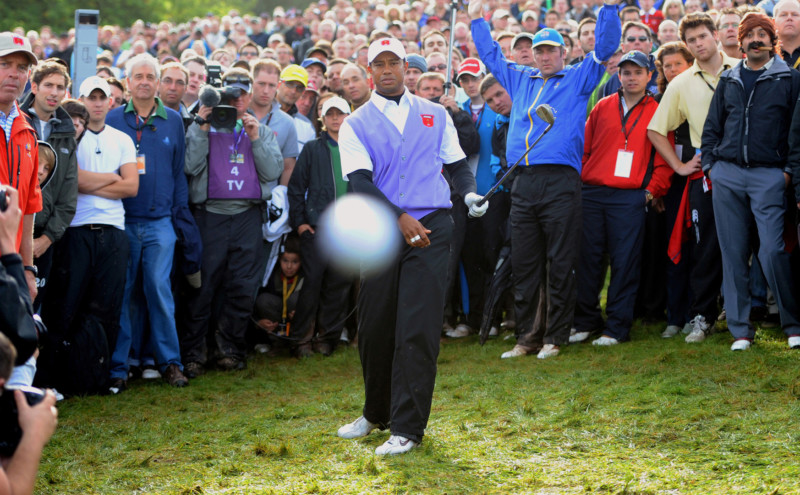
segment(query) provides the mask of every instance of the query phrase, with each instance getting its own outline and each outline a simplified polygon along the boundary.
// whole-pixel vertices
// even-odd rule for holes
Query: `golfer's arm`
[[[406,211],[391,202],[379,188],[374,183],[372,179],[373,173],[365,169],[361,169],[348,174],[348,178],[352,192],[364,194],[374,197],[391,208],[398,218]]]
[[[475,178],[472,173],[466,160],[462,159],[453,163],[445,164],[450,176],[453,187],[463,198],[470,192],[475,193],[477,189]]]

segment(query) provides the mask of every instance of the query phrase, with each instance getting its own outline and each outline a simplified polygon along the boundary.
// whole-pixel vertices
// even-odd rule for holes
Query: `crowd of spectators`
[[[387,4],[366,0],[319,0],[302,9],[279,7],[259,15],[230,11],[227,15],[99,28],[96,75],[72,85],[74,30],[57,34],[47,26],[0,34],[0,119],[8,151],[1,159],[0,182],[17,190],[23,215],[17,240],[33,305],[50,331],[41,337],[36,383],[67,393],[123,392],[131,378],[159,379],[181,388],[210,369],[244,369],[250,352],[330,355],[338,346],[357,339],[356,276],[335,271],[316,237],[322,211],[349,190],[337,147],[341,123],[375,96],[367,56],[370,44],[383,38],[399,38],[407,54],[406,90],[448,109],[482,196],[520,158],[521,166],[491,199],[485,216],[471,219],[463,198],[451,186],[454,222],[443,333],[449,339],[514,330],[518,343],[504,358],[534,353],[546,359],[569,342],[614,345],[630,340],[637,319],[664,323],[663,338],[684,334],[687,344],[702,342],[726,318],[737,351],[752,344],[757,326],[783,326],[791,348],[800,348],[796,282],[799,278],[796,189],[800,178],[800,117],[794,115],[800,84],[800,3],[796,0],[763,0],[756,5],[732,0],[627,0],[616,6],[614,19],[599,17],[603,0],[488,0],[471,12],[442,0]],[[521,156],[536,136],[534,104],[552,102],[559,141]],[[576,85],[589,102],[574,111],[548,89],[550,79]],[[546,193],[572,204],[563,224],[547,223],[548,206],[536,204]],[[600,312],[599,294],[610,268],[606,315]],[[532,181],[534,170],[565,165],[556,174]],[[228,122],[213,108],[219,101],[234,108]],[[621,25],[621,42],[610,43],[613,24]],[[511,262],[515,277],[497,268]],[[523,210],[536,212],[523,221]]]

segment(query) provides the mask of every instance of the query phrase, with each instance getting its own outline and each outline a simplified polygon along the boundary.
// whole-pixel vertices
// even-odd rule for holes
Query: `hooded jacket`
[[[771,66],[759,75],[750,94],[746,94],[741,76],[744,62],[740,62],[734,67],[722,73],[711,103],[702,136],[702,169],[707,173],[716,161],[722,160],[744,167],[763,167],[780,168],[791,174],[791,169],[787,162],[789,153],[788,136],[796,102],[800,93],[800,72],[793,70],[780,57],[774,56]]]
[[[34,228],[34,237],[46,236],[53,242],[59,241],[75,215],[78,193],[78,170],[76,156],[77,143],[75,139],[75,129],[70,116],[60,105],[55,111],[51,120],[52,130],[46,142],[52,147],[56,157],[56,162],[50,176],[42,187],[42,210],[36,214]],[[30,92],[20,105],[30,126],[35,130],[38,140],[42,140],[41,132],[38,125],[38,117],[33,106],[35,95]]]

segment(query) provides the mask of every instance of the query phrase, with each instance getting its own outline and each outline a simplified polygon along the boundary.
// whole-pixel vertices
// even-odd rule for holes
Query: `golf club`
[[[548,124],[544,131],[525,152],[506,172],[494,186],[485,194],[481,200],[477,202],[477,206],[482,206],[496,191],[504,182],[509,177],[512,172],[552,127],[555,120],[555,116],[552,108],[547,104],[542,104],[537,107],[535,112],[538,117]]]

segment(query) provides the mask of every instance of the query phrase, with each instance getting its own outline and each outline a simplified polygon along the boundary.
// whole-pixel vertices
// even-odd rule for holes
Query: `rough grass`
[[[476,337],[443,343],[431,421],[423,445],[411,454],[394,458],[375,457],[372,451],[389,436],[385,431],[352,442],[335,437],[337,427],[359,416],[363,395],[358,353],[352,348],[339,349],[332,357],[307,359],[252,357],[247,370],[229,373],[210,372],[184,389],[173,389],[162,383],[133,382],[130,390],[119,396],[72,399],[60,404],[60,426],[44,454],[36,492],[45,494],[140,493],[166,494],[315,493],[612,493],[616,494],[741,493],[779,494],[800,493],[800,352],[788,350],[784,336],[776,330],[761,331],[749,352],[731,353],[728,333],[717,333],[702,344],[686,345],[680,337],[665,341],[659,337],[661,326],[636,326],[631,342],[611,348],[594,348],[587,344],[567,346],[556,359],[538,360],[534,356],[502,361],[499,356],[513,341],[493,340],[480,348]]]

